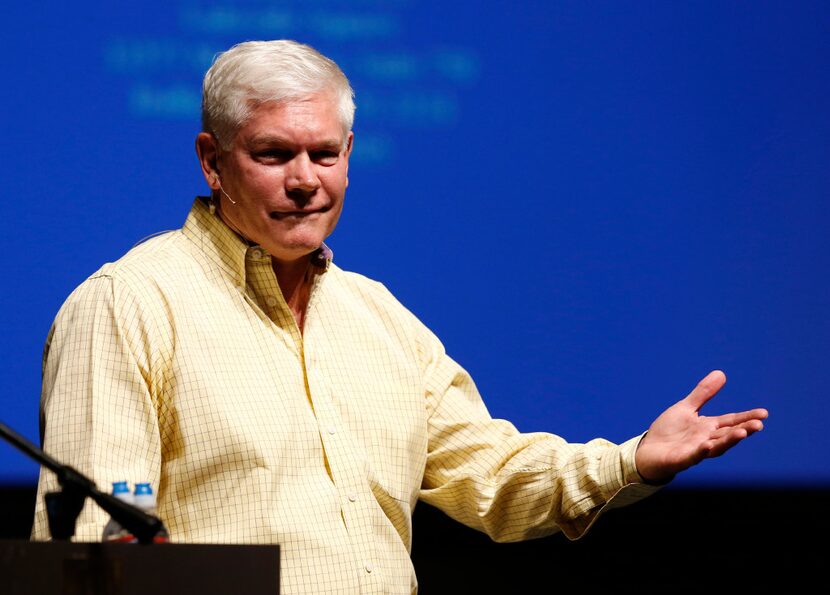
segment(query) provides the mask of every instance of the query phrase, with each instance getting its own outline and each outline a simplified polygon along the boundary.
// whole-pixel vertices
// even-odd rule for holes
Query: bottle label
[[[116,534],[108,536],[104,539],[105,542],[110,543],[137,543],[138,541],[136,537],[130,533],[126,531],[122,531]]]

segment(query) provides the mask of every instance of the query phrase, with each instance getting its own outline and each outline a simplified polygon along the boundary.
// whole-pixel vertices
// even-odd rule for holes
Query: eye
[[[281,163],[289,161],[294,156],[291,152],[285,149],[280,149],[274,148],[272,149],[261,150],[254,153],[254,156],[257,160],[270,163],[274,162]]]
[[[333,165],[339,160],[339,154],[337,151],[329,150],[312,151],[310,155],[311,160],[315,163],[326,166]]]

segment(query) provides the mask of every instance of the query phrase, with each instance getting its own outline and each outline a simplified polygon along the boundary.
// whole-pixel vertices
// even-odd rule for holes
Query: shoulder
[[[181,241],[179,231],[169,231],[136,245],[118,259],[104,264],[78,284],[64,301],[56,315],[55,324],[72,322],[80,318],[88,318],[140,309],[142,303],[151,303],[161,299],[161,287],[173,280],[182,281],[182,273],[187,267],[184,263],[186,255],[179,245]]]
[[[175,230],[159,234],[137,244],[115,261],[106,263],[99,268],[90,278],[107,277],[123,283],[146,282],[169,275],[179,274],[190,267],[189,259],[184,246],[181,230]]]
[[[181,275],[181,261],[187,257],[177,245],[179,232],[168,232],[135,246],[117,260],[106,263],[76,286],[59,307],[48,332],[43,354],[45,367],[49,356],[57,362],[62,352],[83,353],[85,349],[92,353],[97,349],[111,349],[110,342],[122,342],[132,353],[136,361],[148,362],[167,350],[170,334],[170,322],[166,316],[170,287],[174,283],[188,283]]]
[[[408,317],[415,317],[383,283],[358,273],[344,270],[332,264],[327,274],[332,277],[326,282],[331,282],[342,293],[355,299],[364,307],[373,308]]]
[[[151,296],[155,294],[162,294],[178,286],[187,287],[197,267],[185,248],[185,242],[179,229],[162,233],[137,244],[116,260],[105,263],[80,283],[70,295],[67,301],[82,299],[92,294],[99,294],[107,288],[111,292],[125,296]]]
[[[343,270],[332,265],[329,271],[331,278],[326,282],[337,288],[335,296],[341,307],[345,305],[354,311],[358,317],[375,319],[380,325],[398,336],[404,336],[418,344],[439,344],[438,339],[424,323],[381,282],[358,273]]]

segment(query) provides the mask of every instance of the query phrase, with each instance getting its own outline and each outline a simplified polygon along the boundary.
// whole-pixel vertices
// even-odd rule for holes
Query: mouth
[[[271,211],[269,214],[270,218],[274,220],[299,219],[309,218],[327,212],[330,207],[323,207],[325,208],[311,209],[304,209],[285,211]]]

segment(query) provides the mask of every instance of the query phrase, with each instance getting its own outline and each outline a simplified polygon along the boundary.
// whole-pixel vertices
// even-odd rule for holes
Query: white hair
[[[217,54],[203,81],[202,106],[202,130],[213,134],[222,149],[228,150],[236,134],[259,104],[271,101],[280,102],[305,99],[320,92],[329,92],[333,94],[345,138],[352,129],[355,109],[354,92],[347,78],[337,64],[310,46],[291,40],[273,40],[269,41],[250,41],[237,44],[226,51]]]

